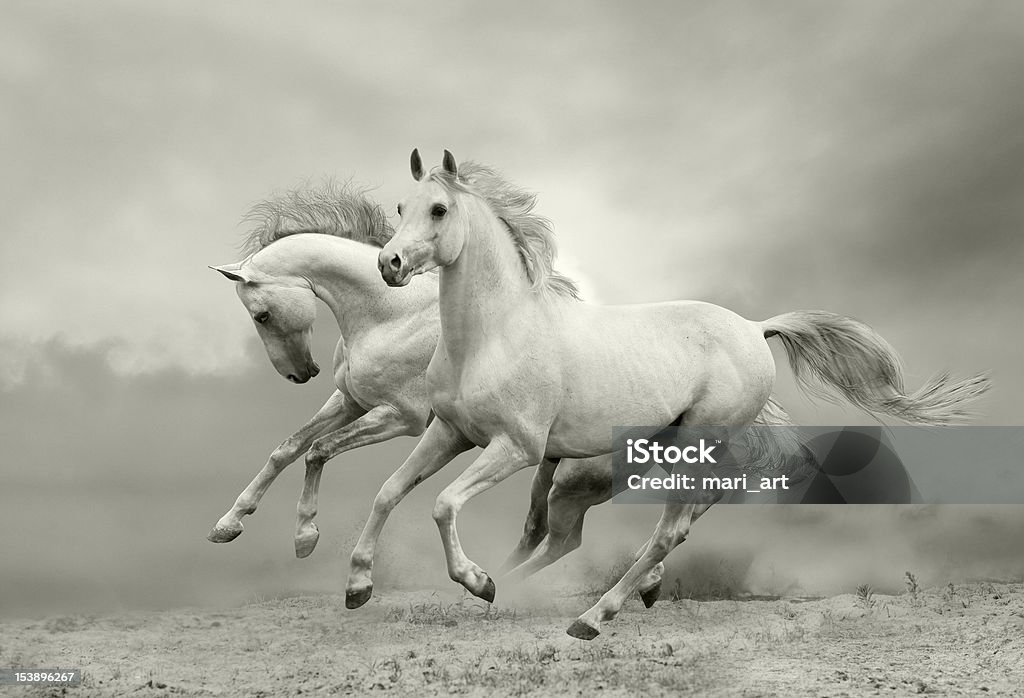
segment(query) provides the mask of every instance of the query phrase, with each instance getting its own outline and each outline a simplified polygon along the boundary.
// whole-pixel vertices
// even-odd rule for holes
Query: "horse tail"
[[[964,407],[987,391],[991,384],[983,374],[962,380],[952,380],[947,373],[935,376],[911,396],[905,393],[900,359],[888,342],[866,325],[851,318],[822,311],[797,311],[780,315],[759,323],[766,339],[775,336],[781,338],[799,386],[810,395],[836,402],[835,391],[854,405],[875,417],[890,416],[912,424],[942,426],[965,422],[974,415]]]
[[[753,423],[756,425],[769,426],[774,426],[793,425],[792,419],[778,401],[773,396],[769,396],[767,401]]]

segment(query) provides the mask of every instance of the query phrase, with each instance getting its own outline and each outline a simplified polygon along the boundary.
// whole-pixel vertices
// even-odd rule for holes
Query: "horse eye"
[[[266,310],[255,315],[254,319],[256,323],[262,324],[266,323],[270,315]]]
[[[436,218],[442,218],[447,212],[447,208],[440,204],[435,204],[431,210],[432,216]]]

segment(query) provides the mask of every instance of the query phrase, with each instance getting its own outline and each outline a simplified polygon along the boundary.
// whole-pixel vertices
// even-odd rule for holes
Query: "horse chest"
[[[534,413],[514,388],[510,391],[509,380],[500,380],[491,372],[481,371],[477,366],[473,371],[464,366],[457,373],[449,362],[442,362],[438,365],[432,364],[427,374],[428,386],[432,408],[439,417],[458,429],[468,438],[478,445],[485,446],[495,435],[517,431],[518,418],[524,411]]]
[[[434,412],[447,423],[456,428],[478,445],[486,445],[497,430],[501,431],[502,420],[494,415],[493,405],[475,395],[468,395],[450,386],[439,386],[431,390],[431,402]]]

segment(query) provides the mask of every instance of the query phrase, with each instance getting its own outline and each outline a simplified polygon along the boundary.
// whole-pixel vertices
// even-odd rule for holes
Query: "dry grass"
[[[106,617],[67,617],[0,624],[0,666],[81,668],[86,676],[78,694],[93,696],[350,694],[378,691],[422,695],[536,695],[600,693],[610,695],[798,695],[1011,694],[1024,682],[1024,585],[984,583],[926,588],[896,596],[878,594],[865,584],[859,592],[816,601],[766,600],[663,601],[648,611],[635,601],[590,644],[567,637],[563,630],[587,602],[575,595],[543,608],[491,606],[457,592],[399,592],[379,595],[359,611],[347,611],[340,596],[258,599],[240,608],[216,612],[194,610]],[[25,695],[52,695],[50,688],[25,691]]]

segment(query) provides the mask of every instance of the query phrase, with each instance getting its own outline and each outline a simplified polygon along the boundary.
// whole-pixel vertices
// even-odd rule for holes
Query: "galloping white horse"
[[[259,222],[247,240],[248,257],[242,262],[213,268],[233,281],[276,370],[294,383],[304,383],[320,372],[309,351],[317,297],[330,308],[342,333],[334,354],[334,383],[338,388],[308,423],[276,448],[265,465],[208,535],[212,542],[229,542],[243,532],[242,517],[255,511],[263,495],[283,469],[305,453],[306,481],[298,507],[295,547],[298,558],[311,554],[320,535],[314,522],[320,478],[325,462],[344,451],[403,435],[421,435],[430,415],[423,372],[436,344],[438,334],[437,279],[425,277],[403,298],[389,293],[372,267],[380,248],[394,233],[379,207],[360,192],[328,185],[321,189],[301,190],[257,205],[246,218]]]
[[[329,306],[342,333],[334,354],[334,394],[309,422],[275,449],[264,467],[208,535],[212,542],[230,542],[243,532],[242,517],[254,512],[268,488],[283,469],[306,453],[306,478],[298,509],[295,542],[296,556],[305,558],[314,550],[320,534],[314,521],[320,478],[326,461],[347,450],[405,435],[420,435],[431,415],[424,374],[440,333],[437,275],[424,276],[408,294],[394,294],[382,281],[374,266],[380,248],[394,233],[380,208],[359,190],[329,185],[298,190],[256,205],[245,218],[256,224],[246,241],[247,258],[242,262],[213,268],[233,282],[277,372],[296,383],[304,383],[319,372],[309,347],[317,297]],[[607,499],[611,493],[610,458],[602,457],[579,462],[566,460],[554,479],[555,463],[549,462],[534,488],[526,535],[511,559],[524,560],[547,534],[549,510],[558,531],[560,521],[571,521],[577,530],[582,526],[578,493],[593,491],[597,499],[585,500],[583,509]],[[648,607],[656,599],[662,573],[659,567],[641,587],[641,596]],[[558,482],[546,507],[553,479]],[[572,541],[578,546],[579,530]]]
[[[438,496],[434,511],[451,577],[480,598],[494,599],[494,582],[462,549],[456,530],[456,516],[465,502],[523,468],[539,464],[544,458],[587,457],[610,452],[614,425],[648,425],[652,434],[676,420],[685,425],[743,425],[752,423],[770,397],[776,368],[766,338],[779,335],[799,378],[808,372],[866,411],[922,424],[946,424],[964,417],[961,406],[984,391],[988,383],[981,376],[953,384],[941,376],[912,396],[905,395],[898,359],[887,343],[863,323],[821,311],[788,313],[762,322],[749,321],[726,309],[706,303],[686,301],[628,306],[596,306],[578,301],[571,281],[553,271],[554,242],[547,222],[531,212],[536,198],[509,184],[486,167],[467,162],[461,169],[447,150],[441,166],[427,175],[415,149],[411,162],[416,188],[400,205],[401,225],[379,254],[378,266],[389,286],[405,286],[417,275],[440,267],[441,339],[426,372],[435,417],[415,449],[393,478],[411,486],[474,445],[484,448],[478,459]],[[687,534],[692,521],[714,503],[708,500],[690,503],[667,502],[654,533],[624,577],[568,629],[571,635],[589,640],[599,633],[601,622],[614,618],[626,598]],[[367,562],[355,553],[347,592],[359,593],[370,587]]]

